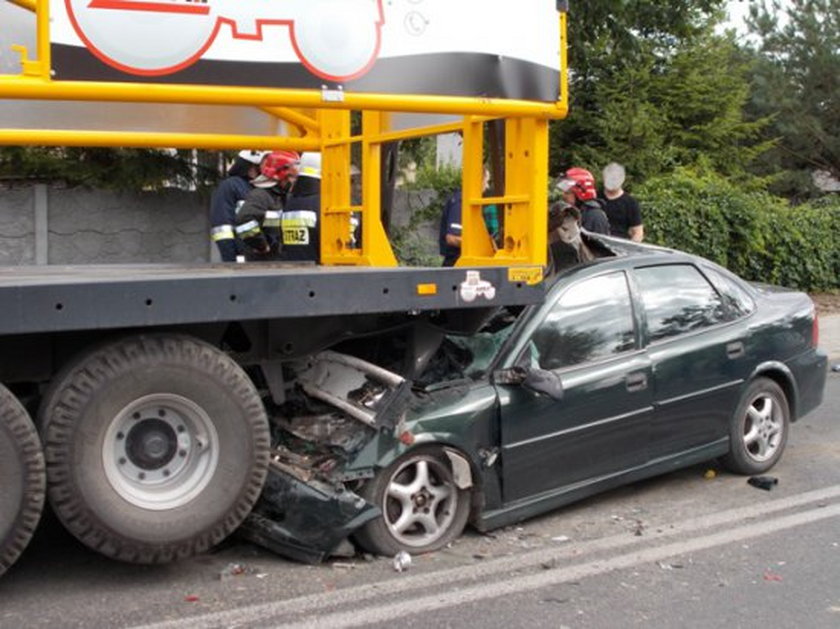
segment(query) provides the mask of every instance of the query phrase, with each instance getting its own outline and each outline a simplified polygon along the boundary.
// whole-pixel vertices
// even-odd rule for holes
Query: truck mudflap
[[[305,563],[315,564],[323,561],[353,532],[371,520],[381,515],[380,509],[349,490],[337,490],[323,483],[305,483],[283,469],[273,461],[260,499],[254,509],[238,530],[241,537],[285,557]]]

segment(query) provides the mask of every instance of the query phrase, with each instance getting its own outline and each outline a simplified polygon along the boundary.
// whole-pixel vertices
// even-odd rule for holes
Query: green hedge
[[[814,291],[837,290],[840,286],[840,197],[833,195],[809,204],[792,207],[784,200],[764,192],[745,191],[717,176],[698,176],[683,172],[649,180],[634,193],[642,204],[646,241],[691,252],[711,259],[747,279]]]

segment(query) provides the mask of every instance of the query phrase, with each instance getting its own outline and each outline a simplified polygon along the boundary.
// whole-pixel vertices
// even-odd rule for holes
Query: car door
[[[733,320],[733,313],[719,293],[694,264],[669,264],[636,268],[633,273],[634,282],[640,294],[646,329],[647,349],[653,368],[654,414],[651,429],[650,455],[653,460],[674,455],[727,439],[729,420],[738,400],[748,367],[745,344],[745,326]]]
[[[605,476],[645,463],[651,413],[650,364],[644,351],[639,350],[636,321],[625,272],[617,271],[577,281],[559,292],[556,300],[543,308],[528,327],[510,357],[510,365],[527,365],[554,372],[561,379],[564,391],[562,399],[556,400],[515,385],[498,385],[501,427],[503,499],[506,504],[587,480]]]

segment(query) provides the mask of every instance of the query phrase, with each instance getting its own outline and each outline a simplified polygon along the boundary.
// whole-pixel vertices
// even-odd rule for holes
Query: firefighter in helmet
[[[269,151],[244,150],[239,152],[235,161],[228,171],[227,176],[214,191],[211,198],[210,212],[211,238],[216,244],[223,262],[235,262],[238,255],[242,253],[242,243],[238,240],[234,229],[237,207],[241,204],[252,189],[250,182],[260,174],[260,164]]]
[[[557,188],[562,192],[565,203],[577,209],[580,213],[581,226],[587,231],[594,233],[610,235],[609,221],[601,203],[597,198],[597,192],[594,177],[590,171],[582,168],[571,168],[565,172],[557,184]]]
[[[243,244],[244,252],[247,261],[266,261],[279,260],[281,247],[280,228],[281,216],[289,189],[297,178],[300,159],[298,153],[291,151],[275,151],[270,153],[263,159],[258,176],[251,181],[253,188],[236,211],[235,232]]]
[[[282,260],[320,262],[320,233],[319,229],[321,186],[321,154],[316,152],[306,152],[301,155],[299,175],[291,190],[281,218],[282,248],[281,256]]]

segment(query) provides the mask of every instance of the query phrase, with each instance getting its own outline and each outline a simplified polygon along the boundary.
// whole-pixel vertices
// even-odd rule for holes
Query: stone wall
[[[37,265],[147,263],[196,263],[219,260],[216,249],[209,239],[209,194],[175,190],[156,192],[120,193],[99,190],[67,189],[38,184],[33,186],[0,189],[0,265]],[[426,204],[431,196],[416,192],[397,191],[393,218],[395,226],[406,227],[411,213]],[[437,259],[437,220],[416,227],[411,236],[411,246],[432,262]]]
[[[208,235],[208,200],[206,195],[176,190],[157,192],[121,193],[93,190],[53,188],[40,184],[31,187],[0,190],[0,265],[54,264],[175,263],[203,262],[210,259],[211,247]]]

